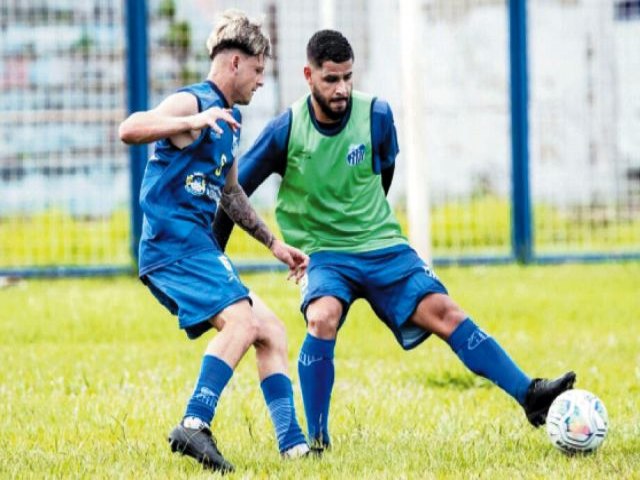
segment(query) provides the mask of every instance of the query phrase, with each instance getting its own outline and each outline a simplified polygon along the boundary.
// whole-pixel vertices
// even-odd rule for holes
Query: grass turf
[[[334,449],[320,460],[285,462],[279,458],[269,417],[259,389],[253,352],[242,361],[220,403],[213,427],[223,453],[237,466],[236,478],[633,478],[640,472],[640,416],[637,411],[640,379],[638,316],[640,309],[640,263],[517,267],[444,268],[438,272],[455,300],[486,330],[496,338],[531,376],[555,376],[571,368],[579,374],[577,386],[598,393],[609,410],[610,432],[601,450],[588,457],[567,457],[552,448],[543,430],[530,428],[520,407],[496,387],[466,371],[445,343],[433,338],[412,352],[403,352],[364,302],[356,302],[340,334],[336,355],[336,379],[330,421]],[[209,478],[195,462],[170,453],[165,436],[179,419],[194,383],[207,339],[188,341],[171,317],[135,278],[124,277],[107,279],[33,280],[0,290],[0,360],[0,478]],[[280,273],[244,276],[246,283],[266,300],[287,325],[298,416],[304,424],[295,361],[305,330],[298,308],[298,289]]]

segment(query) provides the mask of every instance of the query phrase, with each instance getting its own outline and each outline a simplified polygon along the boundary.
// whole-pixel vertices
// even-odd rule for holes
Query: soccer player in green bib
[[[403,235],[386,197],[393,175],[396,155],[399,151],[392,111],[386,101],[352,89],[353,51],[347,39],[336,30],[321,30],[313,35],[307,45],[307,63],[303,72],[311,92],[269,123],[239,162],[239,181],[249,196],[272,172],[283,176],[277,197],[276,217],[285,241],[311,255],[301,308],[307,323],[307,334],[299,354],[298,368],[310,443],[321,450],[332,445],[329,430],[329,408],[334,379],[334,351],[338,332],[352,303],[359,298],[366,299],[376,314],[394,334],[399,344],[406,350],[416,347],[432,334],[445,341],[469,370],[492,381],[517,401],[524,409],[528,419],[535,427],[544,424],[549,406],[555,397],[573,386],[576,374],[569,372],[554,380],[530,377],[521,370],[494,338],[482,330],[451,298],[431,267],[416,254]],[[214,232],[223,249],[234,224],[219,210],[214,223]]]

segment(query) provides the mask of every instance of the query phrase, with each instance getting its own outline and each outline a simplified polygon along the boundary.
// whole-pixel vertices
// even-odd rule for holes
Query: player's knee
[[[257,318],[253,315],[244,315],[239,317],[228,323],[225,327],[233,330],[234,334],[244,339],[247,343],[249,345],[253,344],[257,340],[260,333],[260,324]]]
[[[443,294],[433,294],[424,298],[420,303],[412,319],[415,323],[445,339],[452,333],[455,329],[467,316],[465,312],[447,295]]]
[[[320,308],[308,309],[306,313],[306,317],[309,331],[316,336],[320,338],[333,338],[336,336],[339,324],[341,312],[340,308],[333,308],[332,307],[319,309]]]
[[[438,319],[442,322],[452,325],[456,325],[462,322],[466,315],[462,309],[449,297],[445,295],[442,295],[440,303],[436,309]]]
[[[427,308],[428,312],[439,320],[446,323],[460,323],[465,317],[465,313],[448,295],[440,294],[435,294],[430,296],[426,297]]]
[[[273,314],[268,317],[259,319],[259,328],[258,341],[262,343],[267,343],[274,346],[284,346],[286,349],[286,330],[283,322]]]
[[[443,321],[449,325],[455,327],[464,321],[467,315],[461,308],[454,304],[454,306],[446,309],[444,316]]]

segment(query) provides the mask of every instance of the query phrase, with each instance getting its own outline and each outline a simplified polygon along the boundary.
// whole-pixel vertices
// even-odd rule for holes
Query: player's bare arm
[[[252,236],[270,249],[275,241],[275,237],[253,208],[246,194],[237,181],[237,162],[234,162],[228,173],[225,185],[223,189],[220,201],[220,205],[233,221]]]
[[[233,221],[255,238],[269,248],[275,257],[289,266],[290,270],[289,278],[294,278],[297,283],[304,275],[309,262],[309,257],[301,251],[278,240],[255,211],[242,187],[238,184],[237,175],[237,162],[234,162],[227,175],[226,183],[221,196],[220,205]]]
[[[230,110],[214,107],[198,113],[197,98],[186,92],[179,92],[168,97],[155,108],[148,111],[132,113],[120,126],[119,135],[122,141],[128,144],[146,144],[168,137],[177,148],[184,148],[193,142],[199,136],[201,128],[210,127],[219,134],[223,131],[217,122],[221,120],[226,122],[235,130],[241,126],[231,114]]]

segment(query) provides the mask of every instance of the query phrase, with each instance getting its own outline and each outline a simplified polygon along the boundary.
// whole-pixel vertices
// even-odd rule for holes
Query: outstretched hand
[[[223,131],[216,121],[221,120],[229,124],[232,130],[236,131],[240,128],[240,124],[233,116],[230,109],[225,109],[217,107],[212,107],[197,114],[192,117],[192,124],[191,126],[193,130],[199,130],[207,126],[211,127],[216,133],[221,134]]]
[[[289,274],[287,279],[294,278],[297,285],[304,276],[309,263],[309,258],[305,253],[298,249],[290,246],[276,238],[271,246],[271,251],[276,258],[289,266]]]

